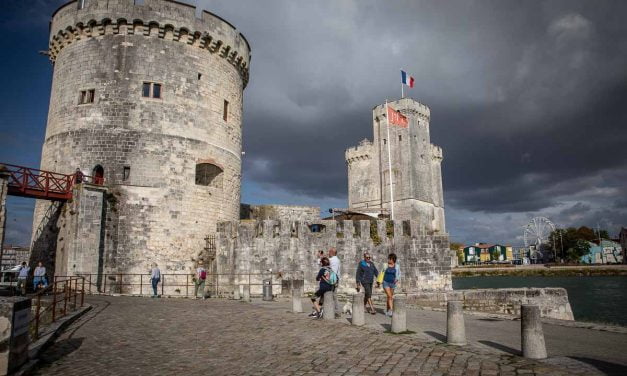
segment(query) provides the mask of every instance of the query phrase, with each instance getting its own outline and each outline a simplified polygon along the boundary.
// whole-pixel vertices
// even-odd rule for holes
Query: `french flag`
[[[414,78],[406,73],[405,71],[401,70],[401,76],[402,84],[409,86],[411,88],[415,87],[414,86]]]

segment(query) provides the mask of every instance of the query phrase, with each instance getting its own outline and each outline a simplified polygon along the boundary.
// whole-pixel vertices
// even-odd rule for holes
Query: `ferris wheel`
[[[544,217],[534,217],[528,224],[524,226],[524,242],[526,247],[535,246],[536,249],[539,249],[542,244],[547,244],[550,234],[555,230],[555,226],[548,218]]]

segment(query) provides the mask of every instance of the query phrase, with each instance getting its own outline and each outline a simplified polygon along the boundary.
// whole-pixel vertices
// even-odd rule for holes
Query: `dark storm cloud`
[[[519,241],[520,228],[533,215],[544,214],[563,224],[600,220],[616,226],[626,220],[627,136],[627,42],[626,1],[553,1],[549,2],[495,1],[311,1],[272,0],[220,1],[200,0],[199,5],[230,21],[245,35],[252,47],[251,80],[245,92],[244,115],[244,183],[260,187],[267,198],[273,190],[281,191],[281,201],[288,195],[326,206],[328,200],[346,200],[347,183],[344,150],[366,137],[372,138],[371,107],[400,95],[399,68],[407,69],[416,79],[416,87],[407,94],[431,107],[431,140],[444,148],[443,177],[449,232],[460,241]],[[254,202],[254,194],[243,198]]]

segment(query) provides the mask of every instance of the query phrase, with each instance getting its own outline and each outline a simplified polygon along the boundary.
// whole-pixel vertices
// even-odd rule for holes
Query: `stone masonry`
[[[152,262],[157,262],[164,272],[188,272],[203,249],[205,236],[215,232],[217,221],[239,219],[241,169],[242,95],[249,78],[250,48],[244,37],[232,24],[204,10],[197,17],[195,7],[171,0],[110,0],[106,1],[87,0],[65,4],[53,14],[50,28],[49,53],[54,69],[47,127],[40,168],[70,174],[78,167],[89,175],[103,169],[106,195],[91,188],[82,190],[80,205],[95,205],[92,210],[98,212],[95,194],[102,206],[102,218],[76,217],[88,222],[72,224],[80,234],[71,240],[60,235],[63,231],[57,222],[61,211],[50,202],[39,201],[35,208],[33,244],[37,244],[41,252],[53,253],[58,249],[63,265],[57,265],[57,272],[94,271],[129,273],[145,272]],[[66,214],[74,210],[69,207],[63,210]]]
[[[390,177],[388,153],[388,144],[390,148],[391,158],[395,220],[417,220],[428,230],[441,233],[445,233],[445,225],[441,165],[443,156],[441,148],[430,143],[429,123],[430,119],[430,108],[410,98],[404,98],[387,104],[408,118],[408,127],[390,126],[388,139],[385,105],[376,106],[373,110],[373,141],[365,139],[359,145],[346,150],[345,157],[348,168],[348,186],[349,205],[351,209],[366,211],[367,208],[384,208],[390,210]]]
[[[403,275],[400,288],[410,291],[440,291],[452,289],[449,245],[448,235],[427,234],[417,221],[343,221],[323,220],[312,223],[289,221],[263,220],[265,221],[225,222],[219,224],[217,242],[216,268],[218,273],[231,275],[221,276],[218,285],[223,287],[223,292],[231,292],[233,285],[247,283],[247,273],[261,273],[270,269],[274,275],[280,275],[283,280],[304,280],[306,291],[312,291],[318,286],[315,277],[319,269],[318,252],[322,250],[327,254],[329,247],[335,247],[342,262],[340,291],[350,291],[355,285],[355,271],[364,251],[371,251],[377,268],[387,261],[387,255],[393,252],[397,254]],[[322,225],[322,232],[311,232],[313,224]]]

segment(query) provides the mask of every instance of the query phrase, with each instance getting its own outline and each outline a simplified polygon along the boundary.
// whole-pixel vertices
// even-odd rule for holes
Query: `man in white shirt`
[[[22,295],[26,295],[26,284],[30,269],[26,262],[23,262],[19,271],[16,288],[20,291]]]
[[[330,257],[329,260],[331,269],[337,274],[338,281],[334,288],[333,293],[334,302],[335,308],[335,317],[337,318],[341,317],[341,310],[338,299],[337,294],[337,289],[339,285],[340,281],[341,261],[337,256],[337,252],[335,248],[330,248],[328,253]]]

